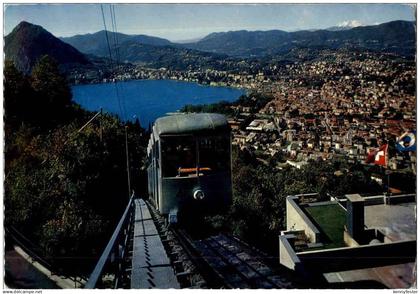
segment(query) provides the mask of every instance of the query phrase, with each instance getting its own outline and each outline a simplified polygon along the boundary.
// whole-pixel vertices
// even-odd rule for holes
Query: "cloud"
[[[361,21],[357,20],[347,20],[342,22],[337,25],[339,27],[356,27],[361,26],[364,24]]]

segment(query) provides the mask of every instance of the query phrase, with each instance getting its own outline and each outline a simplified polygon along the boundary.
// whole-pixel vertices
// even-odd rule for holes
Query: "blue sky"
[[[162,37],[171,40],[182,40],[202,37],[212,32],[217,32],[233,30],[263,30],[278,29],[288,31],[292,31],[304,29],[320,29],[347,23],[366,25],[377,24],[394,20],[415,20],[415,9],[409,5],[401,4],[282,4],[277,4],[115,4],[117,27],[118,31],[129,34],[144,34]],[[8,34],[18,23],[24,20],[42,26],[56,36],[71,36],[77,34],[91,33],[104,29],[102,19],[100,4],[21,4],[17,5],[5,4],[4,9],[4,33]],[[109,12],[109,4],[103,4],[108,29],[112,27]]]

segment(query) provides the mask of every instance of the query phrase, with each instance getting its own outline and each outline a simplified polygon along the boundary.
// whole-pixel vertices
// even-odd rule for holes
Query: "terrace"
[[[343,234],[344,226],[346,223],[346,212],[343,207],[336,203],[327,204],[309,205],[304,208],[310,218],[320,231],[322,236],[322,238],[324,244],[323,248],[326,249],[330,248],[347,247],[343,239]]]
[[[329,283],[354,282],[363,280],[367,277],[385,287],[393,288],[400,287],[409,287],[412,283],[409,273],[413,270],[416,254],[415,194],[385,196],[381,195],[363,197],[358,194],[346,195],[345,199],[331,199],[331,201],[317,202],[319,194],[306,194],[304,195],[288,196],[286,200],[287,231],[282,231],[279,237],[279,257],[280,264],[305,276],[317,280],[322,275]],[[383,276],[378,274],[383,272],[388,274]]]

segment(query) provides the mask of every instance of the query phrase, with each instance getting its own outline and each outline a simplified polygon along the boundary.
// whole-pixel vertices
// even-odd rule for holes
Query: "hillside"
[[[396,52],[404,54],[414,54],[416,44],[415,23],[406,21],[394,21],[378,25],[372,26],[356,27],[351,29],[335,31],[327,30],[307,31],[287,32],[278,30],[262,31],[234,31],[218,33],[213,33],[199,41],[194,43],[182,44],[186,47],[198,50],[224,54],[241,57],[262,56],[285,52],[293,48],[302,47],[321,47],[333,49],[349,47],[370,50],[389,52]]]
[[[52,57],[61,65],[67,66],[72,65],[86,65],[90,64],[87,58],[75,48],[68,44],[63,42],[57,38],[40,26],[26,22],[22,22],[14,28],[12,32],[5,37],[5,44],[4,51],[6,60],[11,60],[19,70],[25,73],[30,73],[37,60],[44,55],[48,55]]]
[[[121,61],[140,64],[146,64],[153,67],[169,67],[175,69],[185,69],[192,66],[194,68],[205,66],[211,63],[217,62],[218,60],[226,58],[226,55],[216,54],[178,47],[170,46],[155,46],[139,43],[131,40],[125,42],[118,47],[118,51],[121,57]]]
[[[108,38],[111,48],[114,48],[115,44],[121,44],[127,42],[127,44],[137,43],[145,45],[162,46],[171,45],[172,43],[168,40],[161,38],[144,35],[130,35],[119,33],[115,33],[108,31],[103,30],[92,34],[76,35],[76,36],[60,38],[63,41],[71,45],[76,48],[80,51],[86,54],[92,54],[97,56],[108,57],[109,55],[108,46],[107,44],[106,33],[108,34]]]

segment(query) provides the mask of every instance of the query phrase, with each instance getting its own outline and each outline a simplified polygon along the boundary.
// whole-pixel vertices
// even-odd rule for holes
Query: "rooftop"
[[[206,130],[206,131],[229,130],[229,126],[225,116],[220,114],[211,113],[192,113],[188,114],[180,114],[158,118],[155,122],[153,130],[156,137],[163,135],[171,135],[178,134],[187,133],[189,134]]]
[[[323,248],[326,249],[330,248],[347,247],[343,240],[343,236],[344,226],[346,222],[346,212],[339,204],[335,203],[319,205],[312,205],[305,207],[306,212],[310,215],[314,221],[314,223],[323,234],[326,240],[323,240],[325,244]]]
[[[388,238],[393,241],[412,240],[416,240],[416,232],[417,228],[416,223],[416,205],[413,201],[408,203],[404,203],[389,205],[382,204],[365,206],[365,225],[369,228],[376,228],[382,231],[383,234]]]

